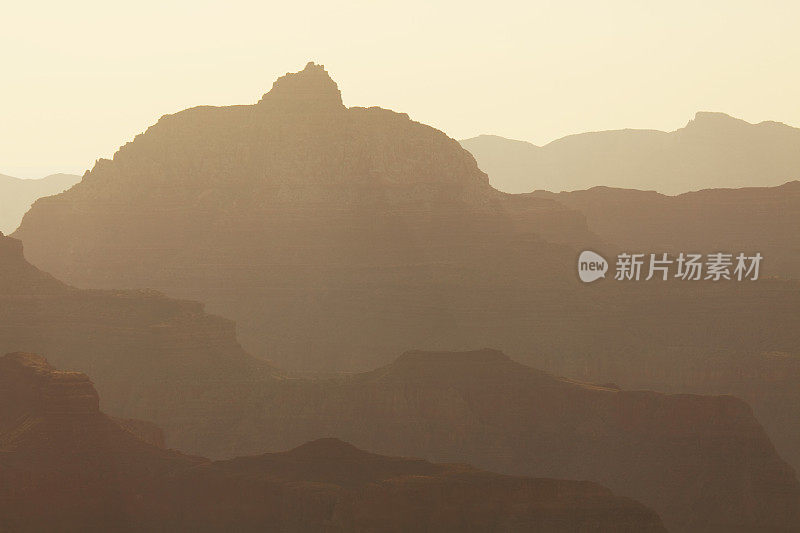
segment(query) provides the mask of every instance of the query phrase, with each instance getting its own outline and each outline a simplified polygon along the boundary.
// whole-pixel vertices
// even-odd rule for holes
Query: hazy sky
[[[296,3],[175,1],[77,2],[12,2],[3,6],[0,42],[3,75],[0,84],[0,173],[33,178],[57,171],[82,173],[99,157],[107,157],[164,114],[201,104],[222,105],[256,102],[280,74],[301,69],[309,59],[324,64],[339,85],[346,105],[377,105],[408,113],[412,118],[438,127],[457,139],[488,132],[541,144],[572,132],[630,127],[672,130],[684,125],[697,110],[723,111],[749,121],[776,120],[800,127],[800,1],[710,1],[502,2],[437,1]]]

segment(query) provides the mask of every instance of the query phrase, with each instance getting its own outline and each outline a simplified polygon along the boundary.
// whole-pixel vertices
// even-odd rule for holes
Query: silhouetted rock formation
[[[540,147],[526,142],[485,135],[461,141],[462,145],[475,156],[481,169],[487,173],[493,186],[504,191],[514,193],[528,192],[538,189],[561,191],[603,186],[653,190],[668,194],[678,194],[697,189],[758,186],[775,186],[800,177],[800,130],[781,123],[769,121],[751,124],[722,113],[700,112],[686,126],[673,132],[631,129],[595,132],[567,136]]]
[[[445,465],[371,454],[334,439],[317,440],[288,452],[215,463],[157,448],[136,438],[98,410],[98,397],[86,375],[54,371],[43,358],[32,354],[16,353],[0,358],[0,527],[4,531],[265,531],[465,531],[664,531],[657,514],[634,501],[613,496],[610,491],[593,483],[503,476],[460,465]]]
[[[0,231],[9,233],[15,230],[21,221],[24,214],[38,198],[60,193],[81,180],[80,176],[67,174],[55,174],[39,179],[21,179],[8,176],[0,175]]]
[[[304,71],[282,77],[256,106],[197,107],[164,117],[108,160],[102,160],[67,194],[39,200],[15,235],[24,241],[31,262],[69,283],[92,288],[149,288],[205,303],[210,311],[237,321],[243,343],[252,354],[268,356],[285,366],[309,370],[375,367],[405,349],[420,346],[449,346],[436,337],[463,328],[457,314],[484,304],[460,293],[465,283],[497,300],[497,290],[517,290],[522,276],[526,285],[561,284],[574,280],[559,259],[572,260],[572,251],[552,242],[593,243],[581,215],[553,201],[527,198],[520,201],[492,189],[468,152],[442,132],[409,119],[407,115],[378,108],[344,108],[338,88],[321,67],[311,64]]]

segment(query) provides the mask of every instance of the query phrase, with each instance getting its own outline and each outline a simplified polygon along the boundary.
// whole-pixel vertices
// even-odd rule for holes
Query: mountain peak
[[[303,70],[293,73],[288,73],[275,81],[271,90],[263,96],[259,103],[261,106],[270,104],[299,110],[304,109],[312,109],[316,111],[327,108],[334,109],[344,108],[341,97],[341,93],[336,84],[322,65],[310,61]]]

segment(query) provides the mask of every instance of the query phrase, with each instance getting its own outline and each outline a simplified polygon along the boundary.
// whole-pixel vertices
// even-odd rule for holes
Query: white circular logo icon
[[[608,269],[608,262],[600,255],[592,251],[587,250],[581,253],[578,260],[578,273],[581,281],[588,283],[604,277]]]

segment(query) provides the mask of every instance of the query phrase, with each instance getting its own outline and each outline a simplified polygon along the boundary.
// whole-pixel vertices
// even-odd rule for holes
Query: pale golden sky
[[[0,45],[3,74],[0,85],[0,173],[33,178],[57,171],[83,173],[98,157],[107,157],[162,115],[200,104],[223,105],[256,102],[280,74],[301,69],[309,59],[324,64],[341,88],[346,105],[379,106],[402,111],[459,139],[487,132],[541,144],[570,133],[629,127],[673,130],[685,124],[697,110],[723,111],[749,121],[776,120],[800,127],[800,1],[704,1],[466,2],[437,1],[300,3],[177,1],[96,2],[15,2],[3,6]]]

